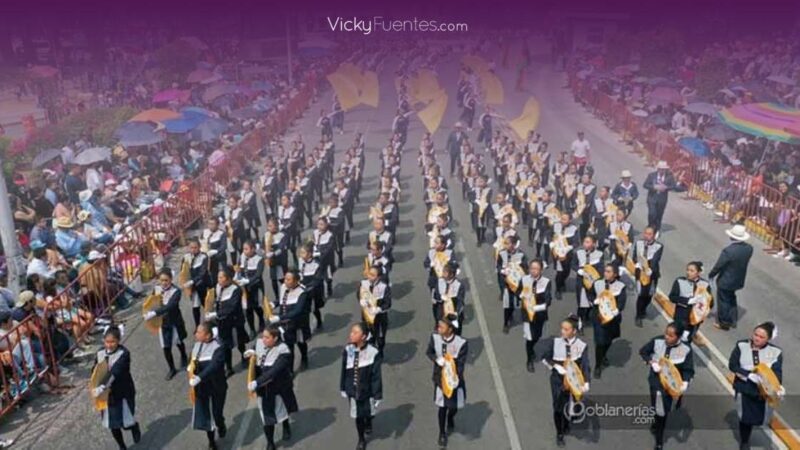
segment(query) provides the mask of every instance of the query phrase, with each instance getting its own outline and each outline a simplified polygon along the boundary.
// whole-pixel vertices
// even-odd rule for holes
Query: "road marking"
[[[479,294],[477,292],[477,284],[474,279],[470,264],[461,240],[457,240],[457,249],[460,254],[464,256],[462,264],[464,269],[465,274],[470,283],[470,294],[472,298],[481,333],[484,340],[484,345],[493,378],[510,444],[512,450],[522,450],[522,448],[502,378],[500,372],[491,338],[484,314]]]
[[[734,396],[735,392],[729,379],[716,367],[705,353],[695,344],[691,344],[694,350],[694,354],[698,356],[717,380],[730,395]],[[772,428],[764,427],[764,431],[769,437],[775,446],[780,449],[787,449],[789,448]],[[705,340],[707,346],[715,357],[719,359],[727,366],[727,362],[720,351],[714,346],[709,339],[704,336],[698,330],[697,334]],[[653,304],[662,317],[668,322],[672,322],[672,319],[661,305],[661,298],[657,298]],[[775,411],[773,416],[786,423]],[[660,288],[657,292],[656,297],[664,295]],[[792,430],[787,426],[785,430],[794,434],[794,430]]]

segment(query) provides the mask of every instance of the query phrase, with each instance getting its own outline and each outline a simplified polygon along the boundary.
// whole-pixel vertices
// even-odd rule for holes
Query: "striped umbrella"
[[[800,129],[800,110],[775,103],[749,103],[751,104],[738,105],[722,110],[719,114],[721,122],[737,130],[750,135],[762,137],[772,140],[796,144],[800,144],[800,133],[796,132]]]

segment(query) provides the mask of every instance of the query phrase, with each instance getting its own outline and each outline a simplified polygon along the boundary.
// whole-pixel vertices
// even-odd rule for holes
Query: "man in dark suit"
[[[730,327],[735,327],[738,317],[736,291],[744,287],[748,264],[753,252],[753,247],[746,242],[750,236],[744,225],[736,225],[725,232],[731,239],[731,243],[723,249],[715,265],[709,273],[710,280],[716,278],[718,307],[717,312],[717,322],[713,325],[719,329],[727,331]]]
[[[648,174],[643,186],[648,192],[647,198],[648,212],[648,226],[653,227],[657,232],[660,231],[664,212],[667,204],[669,191],[674,189],[676,185],[674,177],[665,161],[659,161],[655,172]]]
[[[466,135],[463,131],[461,122],[455,122],[455,128],[448,137],[446,146],[450,157],[450,176],[452,177],[456,173],[456,169],[460,163],[460,153],[462,144],[466,138]]]

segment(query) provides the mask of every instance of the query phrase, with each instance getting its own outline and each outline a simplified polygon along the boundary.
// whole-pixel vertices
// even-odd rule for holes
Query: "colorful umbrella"
[[[118,139],[121,145],[128,147],[142,146],[155,144],[163,141],[164,137],[155,131],[155,126],[146,122],[127,122],[119,127],[114,134]]]
[[[181,103],[186,102],[190,97],[191,93],[187,90],[181,90],[172,88],[174,89],[169,89],[156,93],[151,100],[155,103],[162,103],[174,101],[177,101]]]
[[[107,147],[93,147],[85,150],[80,153],[74,158],[73,163],[79,165],[89,165],[101,161],[110,159],[111,153],[111,149]]]
[[[724,141],[737,138],[741,136],[741,134],[735,130],[723,124],[715,124],[703,130],[702,134],[705,138],[717,141]]]
[[[35,157],[31,163],[32,167],[36,168],[40,167],[57,158],[60,157],[62,150],[60,149],[47,149],[42,151]]]
[[[210,102],[219,97],[224,95],[237,93],[239,89],[236,85],[220,83],[211,86],[207,88],[202,97],[204,102]]]
[[[738,105],[722,110],[719,114],[721,122],[741,132],[755,136],[764,137],[770,140],[796,144],[800,142],[800,134],[794,131],[800,129],[800,109],[793,108],[774,103],[749,103],[751,104]]]
[[[208,119],[208,116],[192,113],[187,114],[182,114],[180,118],[163,121],[163,124],[167,132],[172,133],[185,133],[195,128],[203,122]]]
[[[662,105],[675,104],[683,104],[684,100],[680,93],[676,89],[669,87],[661,86],[655,88],[649,95],[649,102],[652,104]]]
[[[699,114],[709,116],[715,116],[718,111],[716,107],[712,104],[704,102],[695,102],[687,105],[684,109],[687,112]]]
[[[203,122],[190,132],[190,136],[192,140],[203,142],[211,141],[217,138],[229,128],[229,124],[224,120],[217,118],[210,118]]]
[[[143,111],[128,120],[131,122],[162,122],[166,120],[176,119],[182,116],[178,113],[172,110],[155,108]]]
[[[704,157],[709,156],[710,150],[707,144],[701,139],[693,137],[683,137],[678,140],[678,144],[683,148],[689,151],[695,155],[699,157]]]

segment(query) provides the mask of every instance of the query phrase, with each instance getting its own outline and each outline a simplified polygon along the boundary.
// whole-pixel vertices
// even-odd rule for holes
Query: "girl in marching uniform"
[[[255,350],[248,350],[244,355],[249,358],[256,357],[256,379],[250,382],[247,387],[249,392],[255,392],[259,398],[258,405],[260,415],[262,420],[264,433],[267,440],[267,450],[275,450],[274,433],[276,424],[283,423],[283,441],[291,440],[291,431],[289,415],[298,410],[297,400],[293,389],[293,380],[291,362],[291,351],[286,344],[282,342],[280,328],[275,325],[271,325],[263,331],[261,339],[257,341]]]
[[[224,415],[224,407],[227,391],[227,383],[225,369],[225,344],[219,342],[214,336],[211,323],[205,322],[200,324],[195,332],[195,342],[192,352],[192,360],[189,384],[194,392],[194,401],[192,415],[192,429],[205,431],[208,439],[209,449],[216,450],[215,431],[220,439],[224,438],[227,431]]]
[[[376,217],[372,219],[373,230],[369,232],[365,246],[368,251],[372,243],[377,241],[382,243],[384,247],[384,252],[388,258],[392,259],[392,247],[394,243],[394,237],[393,233],[386,229],[384,218]]]
[[[764,364],[772,370],[778,380],[782,385],[782,366],[783,362],[782,349],[770,342],[776,337],[777,329],[773,322],[765,322],[755,328],[750,339],[738,341],[730,356],[728,368],[735,374],[733,386],[736,393],[736,400],[739,423],[739,429],[740,449],[750,449],[749,441],[754,426],[768,425],[774,410],[767,403],[760,393],[758,385],[763,382],[761,376],[755,370],[759,364]],[[782,386],[778,393],[781,398],[786,394]]]
[[[332,277],[336,269],[334,249],[335,251],[335,239],[334,235],[329,229],[329,224],[327,218],[321,217],[317,221],[317,225],[312,234],[314,246],[313,247],[313,255],[319,259],[321,266],[322,275],[324,279],[328,297],[332,296]],[[315,308],[314,314],[317,318],[319,329],[322,322],[320,310]]]
[[[529,372],[535,372],[534,362],[536,357],[535,346],[541,337],[544,325],[548,318],[547,308],[551,305],[552,288],[550,280],[542,275],[543,265],[541,260],[536,259],[530,262],[527,273],[520,282],[517,295],[521,298],[523,313],[523,334],[527,360],[526,365]]]
[[[179,350],[181,358],[181,366],[186,367],[188,360],[184,340],[187,336],[179,304],[182,294],[181,290],[172,283],[172,270],[164,267],[159,273],[159,285],[155,287],[154,293],[161,296],[161,306],[144,314],[144,320],[149,320],[158,316],[162,316],[162,324],[159,330],[159,338],[169,370],[165,380],[170,380],[177,374],[172,353],[172,346],[176,345]]]
[[[391,285],[390,278],[390,274],[392,266],[391,260],[385,255],[384,248],[384,244],[380,241],[375,241],[370,244],[370,250],[366,258],[368,267],[374,267],[378,268],[381,275],[381,279],[388,284]]]
[[[499,253],[496,265],[498,283],[501,290],[501,300],[504,311],[503,318],[503,332],[507,334],[513,321],[513,313],[515,308],[519,306],[519,298],[517,295],[517,291],[512,289],[507,280],[511,270],[511,265],[518,265],[524,272],[528,267],[528,262],[527,257],[519,248],[520,239],[516,234],[505,239],[505,248]]]
[[[453,251],[447,248],[445,238],[441,236],[437,236],[434,240],[434,247],[430,249],[424,260],[423,264],[426,269],[428,269],[428,280],[427,284],[430,291],[436,290],[437,280],[441,275],[437,270],[437,265],[441,271],[444,267],[454,261]],[[437,264],[437,261],[443,261],[441,265]]]
[[[140,426],[134,417],[135,411],[135,398],[136,392],[134,382],[130,372],[131,359],[129,350],[120,344],[122,333],[118,326],[110,325],[104,332],[104,348],[98,351],[96,358],[96,364],[103,362],[107,363],[109,376],[104,382],[93,389],[92,394],[96,398],[108,390],[107,408],[102,411],[101,416],[103,426],[111,430],[112,435],[121,450],[127,449],[123,436],[122,429],[131,431],[134,443],[138,443],[141,438]]]
[[[366,437],[372,433],[372,420],[379,405],[383,399],[381,370],[382,358],[378,350],[367,342],[368,332],[366,324],[358,323],[351,327],[347,344],[342,353],[342,362],[340,380],[340,388],[341,396],[349,401],[350,417],[355,419],[358,436],[357,450],[366,450]]]
[[[542,259],[544,268],[548,267],[547,261],[550,260],[551,252],[549,249],[549,244],[552,239],[554,223],[554,219],[546,214],[556,205],[552,200],[552,191],[548,190],[544,190],[533,207],[530,226],[534,229],[531,242],[534,246],[536,250],[536,257]]]
[[[210,260],[209,271],[212,275],[218,273],[220,266],[226,264],[227,258],[227,235],[225,231],[220,228],[220,223],[218,217],[210,217],[207,222],[207,229],[204,230],[200,241],[205,243],[208,249],[207,253]]]
[[[294,259],[295,263],[297,262],[296,249],[300,239],[300,235],[297,224],[297,211],[291,202],[291,195],[284,193],[281,197],[277,214],[277,218],[279,226],[279,230],[287,236],[287,247]]]
[[[584,269],[587,265],[594,267],[598,274],[602,274],[603,270],[603,253],[596,249],[596,242],[594,236],[586,236],[583,240],[583,247],[577,250],[573,262],[573,268],[577,273],[576,282],[577,306],[578,316],[581,320],[580,333],[583,334],[582,325],[587,322],[592,306],[592,301],[595,294],[593,285],[588,289],[584,284],[584,279],[589,276]]]
[[[545,353],[542,362],[551,370],[550,381],[554,422],[556,431],[556,443],[558,447],[565,447],[564,436],[569,430],[569,425],[571,418],[572,405],[575,401],[573,394],[565,387],[564,378],[566,371],[563,363],[568,360],[574,361],[580,368],[585,382],[580,389],[584,393],[589,392],[590,370],[589,356],[586,352],[587,344],[577,337],[579,317],[571,315],[561,322],[560,336],[553,339]]]
[[[223,347],[223,353],[227,376],[232,376],[234,373],[232,365],[232,351],[234,343],[234,331],[236,334],[237,347],[242,355],[242,367],[246,366],[247,362],[243,355],[247,338],[247,334],[244,328],[244,320],[242,308],[242,289],[233,281],[234,273],[231,267],[225,267],[218,273],[215,294],[214,311],[206,313],[206,320],[216,320],[219,336],[219,340]]]
[[[338,196],[339,204],[342,208],[344,213],[344,218],[346,221],[344,231],[345,235],[344,244],[348,243],[350,239],[350,231],[353,227],[353,198],[348,187],[346,185],[345,178],[338,178],[335,184],[334,190],[334,194]]]
[[[208,289],[212,286],[211,272],[209,270],[210,265],[209,258],[206,254],[200,251],[200,241],[196,238],[190,238],[188,242],[189,252],[184,258],[184,263],[188,265],[190,273],[190,279],[181,287],[191,290],[191,295],[192,311],[195,327],[198,326],[201,320],[201,313]]]
[[[663,245],[655,239],[656,233],[654,227],[648,227],[644,230],[642,238],[634,243],[632,257],[636,267],[636,273],[633,275],[636,282],[638,292],[635,322],[637,327],[642,327],[642,320],[646,315],[647,308],[656,292],[657,288],[657,284],[660,274],[660,261],[663,251]],[[645,273],[649,278],[649,282],[646,286],[641,283],[641,273]],[[642,263],[646,259],[648,268],[643,267]]]
[[[619,274],[617,266],[606,264],[602,274],[603,278],[594,282],[591,294],[593,299],[594,313],[593,327],[595,350],[595,363],[594,378],[600,379],[602,375],[602,370],[609,365],[606,355],[614,339],[620,337],[621,331],[622,312],[624,311],[627,296],[625,283],[619,280]],[[618,313],[606,323],[603,322],[598,309],[600,302],[599,297],[605,290],[609,290],[615,299]]]
[[[683,383],[680,388],[682,396],[694,374],[693,354],[691,346],[681,341],[683,330],[679,325],[673,322],[667,325],[663,336],[653,337],[640,351],[640,355],[646,364],[650,366],[648,381],[650,388],[651,403],[655,411],[655,422],[651,429],[655,435],[656,450],[661,450],[663,446],[664,434],[667,417],[672,408],[673,399],[665,390],[658,375],[662,370],[666,370],[660,363],[661,358],[666,358],[674,364],[680,373]]]
[[[269,267],[269,274],[274,294],[277,298],[279,291],[279,286],[288,268],[288,256],[287,252],[288,246],[288,238],[286,234],[279,230],[278,221],[273,218],[268,220],[267,225],[267,231],[264,238],[264,244],[265,258]]]
[[[448,434],[454,430],[454,418],[458,411],[465,406],[466,392],[464,373],[468,352],[468,341],[455,333],[460,326],[456,315],[451,315],[437,322],[437,328],[430,338],[426,354],[433,363],[434,402],[438,409],[439,436],[438,443],[440,447],[446,448],[448,440]]]
[[[472,214],[472,227],[476,230],[478,247],[484,242],[486,229],[488,225],[489,213],[489,206],[492,196],[491,188],[487,187],[487,178],[482,175],[477,178],[477,183],[471,193],[470,198]]]
[[[358,295],[359,303],[363,309],[371,309],[370,314],[374,315],[371,322],[366,318],[371,343],[376,346],[382,356],[385,344],[388,327],[388,312],[391,307],[391,290],[387,283],[380,280],[380,272],[378,268],[372,267],[368,271],[366,280],[362,280]]]
[[[342,208],[339,205],[339,200],[337,195],[329,195],[327,206],[322,209],[321,214],[328,222],[329,228],[332,231],[334,239],[334,250],[338,258],[338,263],[340,267],[343,266],[344,231],[346,222],[344,217]]]
[[[273,314],[269,319],[271,323],[279,323],[283,329],[283,336],[286,344],[291,351],[292,363],[290,367],[294,370],[294,350],[295,344],[299,347],[301,358],[301,369],[307,368],[308,362],[308,346],[307,342],[311,336],[308,320],[309,300],[306,290],[300,283],[300,274],[294,270],[290,270],[286,275],[280,289],[280,294],[272,303]]]
[[[458,265],[455,261],[451,261],[444,266],[443,276],[437,279],[437,283],[432,295],[434,324],[446,317],[450,313],[455,313],[460,324],[464,323],[465,286],[456,278],[458,271]],[[463,327],[458,327],[456,332],[460,337]],[[445,305],[444,300],[451,302],[451,305]]]
[[[711,286],[709,281],[701,277],[703,265],[700,261],[691,261],[686,268],[686,275],[678,277],[673,284],[669,296],[670,301],[675,305],[673,320],[685,331],[681,339],[686,342],[692,342],[693,339],[702,322],[692,325],[690,320],[691,314],[696,305],[705,299],[697,298],[698,290],[704,289],[710,297],[711,293]],[[707,310],[711,308],[710,303],[701,307]]]
[[[258,237],[258,232],[261,225],[256,199],[256,195],[252,188],[252,183],[248,180],[242,180],[242,188],[239,194],[241,198],[242,212],[247,223],[247,233],[248,237]]]
[[[632,224],[628,221],[624,210],[620,208],[614,213],[614,218],[610,223],[608,229],[608,240],[609,252],[612,256],[611,263],[619,267],[622,274],[627,273],[625,269],[625,259],[629,251],[633,241],[633,229]],[[628,247],[624,249],[622,244],[619,240],[618,232],[627,237]],[[633,276],[633,274],[628,275]]]
[[[594,230],[594,235],[597,241],[598,247],[601,251],[604,251],[608,240],[608,235],[609,229],[607,224],[612,213],[608,209],[613,205],[613,201],[608,197],[609,191],[609,186],[602,186],[599,190],[591,205],[590,219],[592,222],[590,228]]]
[[[247,240],[244,244],[239,260],[238,269],[235,280],[244,291],[246,295],[246,306],[244,311],[246,322],[250,329],[250,337],[256,338],[259,332],[263,330],[265,326],[265,322],[261,300],[264,294],[263,274],[264,272],[264,258],[260,255],[256,253],[256,248],[254,242]],[[254,315],[258,318],[259,324],[259,328],[255,329],[255,320]]]
[[[230,244],[232,245],[231,255],[231,261],[237,261],[238,257],[237,251],[241,248],[245,239],[245,234],[244,215],[240,206],[240,201],[238,195],[234,194],[228,198],[227,204],[223,212],[223,222],[228,230],[231,240]]]
[[[559,237],[567,240],[567,250],[565,254],[560,256],[553,254],[556,273],[555,281],[556,287],[556,299],[561,301],[562,293],[566,287],[566,281],[572,268],[575,255],[575,249],[578,245],[579,239],[577,227],[571,223],[571,216],[567,213],[562,213],[559,222],[553,225],[552,234],[553,239]],[[554,249],[554,240],[551,240],[549,244],[552,252]]]
[[[304,288],[309,298],[308,309],[303,318],[304,322],[303,329],[308,329],[309,331],[307,338],[311,339],[310,328],[310,315],[312,307],[317,321],[316,329],[322,329],[322,317],[321,310],[325,304],[325,299],[323,279],[324,277],[323,266],[319,259],[314,253],[313,243],[309,242],[302,246],[299,251],[298,271],[300,276],[300,283]]]

